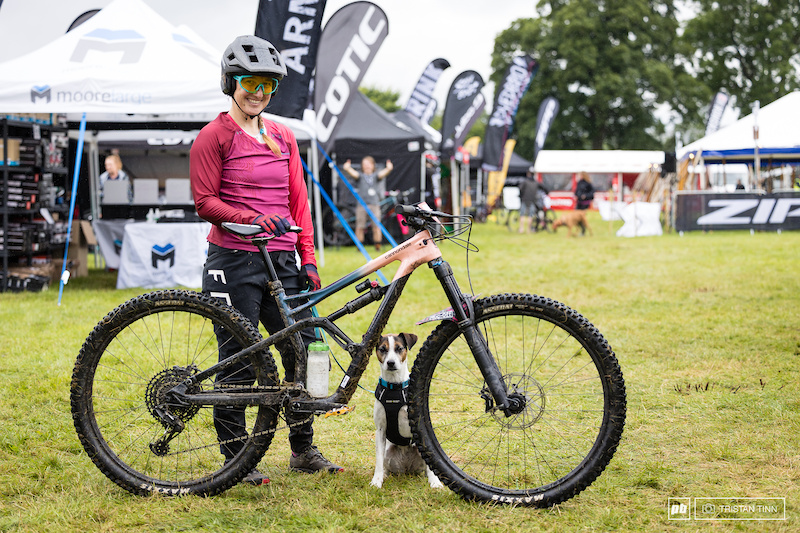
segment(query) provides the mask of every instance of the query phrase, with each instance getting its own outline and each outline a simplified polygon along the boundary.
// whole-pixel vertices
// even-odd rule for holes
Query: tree
[[[389,89],[380,89],[376,87],[360,87],[361,92],[367,96],[371,100],[387,112],[390,113],[394,112],[400,109],[400,107],[397,103],[400,97],[400,93]]]
[[[545,97],[554,96],[559,100],[561,109],[552,127],[545,146],[551,149],[662,149],[671,147],[663,123],[658,117],[659,106],[668,105],[678,109],[681,116],[696,114],[699,101],[707,102],[711,92],[704,87],[690,98],[684,98],[686,91],[680,85],[689,78],[676,57],[676,38],[678,23],[673,0],[540,0],[537,6],[538,19],[518,19],[496,38],[493,54],[493,80],[498,86],[514,54],[522,52],[531,53],[539,62],[540,68],[518,110],[515,129],[520,154],[532,158],[538,107]],[[698,91],[690,85],[690,91]]]
[[[800,87],[800,2],[793,0],[694,0],[692,5],[698,13],[687,24],[682,38],[689,53],[687,57],[698,79],[714,91],[723,88],[736,98],[737,105],[743,110],[749,110],[756,100],[763,106]]]

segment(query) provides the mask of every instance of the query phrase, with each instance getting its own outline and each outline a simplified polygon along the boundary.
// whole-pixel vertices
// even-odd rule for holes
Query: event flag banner
[[[710,105],[705,135],[709,135],[719,130],[722,117],[729,100],[729,96],[725,90],[721,89],[715,96]]]
[[[485,107],[485,99],[480,91],[484,85],[483,79],[477,72],[470,70],[461,73],[456,77],[451,86],[446,101],[442,122],[442,142],[441,149],[443,156],[448,157],[452,156],[457,148],[464,140],[470,129]]]
[[[767,194],[747,193],[743,192],[729,193],[685,192],[680,190],[675,198],[675,222],[674,226],[677,231],[744,230],[764,231],[795,230],[800,229],[800,192],[784,191]]]
[[[534,148],[534,163],[539,152],[543,147],[552,124],[559,111],[559,103],[557,99],[551,96],[546,98],[541,104],[538,113],[536,127],[536,132]]]
[[[388,21],[384,12],[378,7],[370,2],[359,1],[346,5],[334,13],[324,27],[320,40],[315,81],[314,107],[316,111],[316,137],[326,152],[330,152],[333,143],[335,130],[345,115],[355,92],[359,90],[359,85],[382,43],[388,34]]]
[[[520,102],[538,68],[537,62],[530,55],[521,55],[513,58],[512,62],[506,72],[504,80],[496,95],[493,110],[489,118],[484,137],[484,147],[482,168],[491,171],[498,171],[502,164],[504,143],[508,138],[513,127],[514,119]]]
[[[502,192],[505,182],[512,154],[516,144],[516,140],[512,139],[508,139],[504,144],[502,165],[498,170],[489,172],[487,180],[488,184],[487,197],[486,203],[490,213],[496,207],[498,202],[502,196]]]
[[[260,0],[256,20],[255,35],[269,41],[279,50],[287,68],[287,76],[280,82],[280,90],[273,95],[268,109],[269,113],[280,116],[301,119],[308,104],[309,96],[309,87],[317,60],[317,48],[320,40],[322,16],[327,0],[311,0],[284,2],[268,0]]]
[[[426,68],[417,83],[417,84],[404,108],[406,112],[417,118],[424,124],[429,124],[435,113],[436,109],[437,103],[433,95],[435,87],[443,71],[450,67],[450,63],[446,60],[442,58],[436,58]]]

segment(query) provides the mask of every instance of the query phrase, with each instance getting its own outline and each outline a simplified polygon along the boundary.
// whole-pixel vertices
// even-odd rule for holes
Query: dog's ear
[[[407,350],[411,349],[418,339],[418,336],[412,333],[400,333],[399,335],[404,339],[405,345]]]

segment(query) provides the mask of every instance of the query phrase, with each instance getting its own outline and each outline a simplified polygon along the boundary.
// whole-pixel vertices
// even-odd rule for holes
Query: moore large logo
[[[151,256],[153,268],[158,268],[159,263],[167,261],[169,262],[169,268],[175,267],[175,246],[170,243],[163,246],[157,245],[152,246],[152,252]]]
[[[44,100],[48,104],[51,100],[51,89],[49,85],[43,85],[41,86],[35,86],[31,88],[31,102],[36,103],[41,100]]]
[[[88,33],[78,41],[70,59],[71,62],[80,62],[95,61],[99,58],[103,63],[114,62],[121,64],[138,63],[143,53],[146,42],[144,37],[134,30],[113,30],[97,28]]]

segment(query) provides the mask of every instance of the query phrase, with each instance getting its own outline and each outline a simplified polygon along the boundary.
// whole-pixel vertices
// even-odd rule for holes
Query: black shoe
[[[314,473],[322,471],[326,471],[330,473],[336,473],[343,472],[344,468],[336,465],[324,457],[320,451],[314,446],[312,446],[300,454],[292,454],[290,461],[290,470],[295,472]]]

